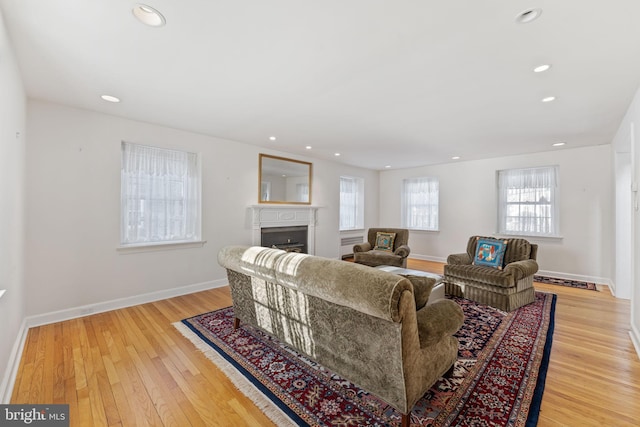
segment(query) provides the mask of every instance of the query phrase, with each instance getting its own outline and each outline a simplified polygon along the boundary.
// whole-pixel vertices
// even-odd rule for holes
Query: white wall
[[[402,180],[407,177],[434,176],[439,178],[440,188],[440,232],[411,231],[410,238],[411,256],[444,261],[449,254],[465,252],[468,238],[473,235],[490,235],[496,232],[497,219],[496,170],[551,165],[560,165],[560,232],[563,239],[528,238],[539,245],[538,258],[540,269],[548,274],[569,277],[584,277],[607,282],[612,277],[613,261],[613,213],[611,157],[611,147],[605,146],[560,150],[534,154],[445,164],[400,170],[380,172],[380,222],[386,226],[400,226],[400,195]]]
[[[0,300],[0,374],[0,403],[8,403],[11,371],[19,356],[15,344],[21,334],[21,327],[25,313],[24,270],[24,183],[26,99],[17,64],[7,37],[2,16],[0,11],[0,290],[7,290]]]
[[[631,234],[630,245],[630,254],[625,252],[625,247],[616,247],[620,252],[616,254],[616,259],[622,260],[616,270],[621,272],[621,280],[629,280],[629,290],[631,301],[631,336],[638,354],[640,357],[640,210],[640,195],[638,191],[632,192],[630,186],[627,186],[628,196],[631,200],[630,224],[622,223],[616,225],[620,228],[619,232]],[[640,131],[640,88],[636,94],[619,128],[612,145],[616,153],[616,164],[622,163],[629,166],[630,170],[627,174],[617,171],[615,178],[621,180],[618,187],[624,187],[628,175],[631,181],[637,185],[640,181]],[[622,209],[626,209],[625,197],[623,194],[616,202],[616,206]],[[624,160],[629,152],[630,161]],[[627,245],[625,240],[621,245]],[[627,270],[627,263],[630,267]]]
[[[258,153],[264,152],[268,154],[285,155],[254,146],[38,101],[30,100],[28,104],[27,191],[27,241],[26,280],[28,292],[27,314],[34,315],[191,285],[226,279],[225,273],[217,263],[216,254],[225,245],[251,243],[251,219],[248,208],[257,202]],[[201,153],[203,169],[203,239],[208,241],[203,247],[142,253],[124,254],[115,250],[119,244],[120,174],[120,144],[121,140]],[[319,206],[316,242],[316,255],[337,258],[339,254],[338,214],[339,200],[339,175],[344,174],[362,174],[370,184],[367,190],[371,211],[377,208],[377,172],[305,158],[297,159],[313,162],[313,206]],[[377,222],[377,214],[370,221]]]

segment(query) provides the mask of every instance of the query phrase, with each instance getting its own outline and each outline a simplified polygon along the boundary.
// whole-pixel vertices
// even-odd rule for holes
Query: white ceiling
[[[167,26],[156,28],[145,26],[132,17],[133,2],[121,0],[0,0],[0,6],[30,97],[266,147],[298,155],[334,160],[371,169],[396,168],[448,162],[456,155],[466,160],[552,150],[551,143],[566,141],[569,148],[610,143],[640,82],[640,1],[636,0],[495,0],[491,1],[465,0],[440,1],[420,0],[149,0],[145,3],[164,13]],[[527,24],[516,24],[515,16],[533,6],[544,10],[539,19]],[[99,99],[104,93],[122,98],[121,104],[110,104]],[[532,68],[545,62],[553,65],[546,73],[533,73]],[[543,96],[557,96],[553,103],[540,103]]]

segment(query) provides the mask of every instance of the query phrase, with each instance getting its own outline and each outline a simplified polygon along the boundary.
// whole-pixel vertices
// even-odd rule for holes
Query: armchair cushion
[[[477,238],[477,243],[473,263],[475,265],[480,265],[499,269],[497,270],[502,270],[503,266],[503,261],[508,242],[507,240],[503,240],[483,238]]]
[[[397,233],[383,232],[377,232],[376,235],[374,250],[378,250],[390,252],[393,252],[394,245],[394,241]]]

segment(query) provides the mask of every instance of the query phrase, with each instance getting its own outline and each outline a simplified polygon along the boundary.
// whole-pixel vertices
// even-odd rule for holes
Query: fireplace
[[[315,256],[316,222],[318,208],[313,206],[271,205],[262,204],[251,206],[252,218],[252,244],[258,246],[278,247],[286,250],[303,252]]]
[[[261,229],[261,246],[281,249],[290,252],[308,253],[307,244],[308,226],[303,226],[266,227]]]

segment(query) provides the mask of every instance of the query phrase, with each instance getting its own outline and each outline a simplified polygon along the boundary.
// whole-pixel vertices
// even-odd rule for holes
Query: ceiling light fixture
[[[533,69],[534,72],[537,73],[543,72],[549,70],[551,67],[551,65],[547,64],[543,64],[538,66]]]
[[[515,19],[516,23],[522,24],[529,23],[537,19],[542,14],[542,9],[538,8],[531,8],[533,9],[528,9],[524,11],[517,15]]]
[[[334,153],[334,156],[337,156],[335,157],[340,156],[340,153],[336,153],[338,152]]]
[[[306,146],[305,148],[308,150],[312,149],[312,146]]]
[[[556,99],[555,96],[549,96],[544,98],[540,101],[547,103],[547,102],[551,102],[555,100]]]
[[[391,165],[385,165],[384,167],[388,169],[389,168],[391,168]]]
[[[559,146],[563,146],[567,143],[565,142],[559,142],[555,143],[551,145],[557,147]]]
[[[276,140],[276,137],[275,136],[271,136],[270,135],[269,140],[274,141]]]
[[[451,157],[452,160],[456,160],[460,159],[460,156],[455,156]]]
[[[120,99],[114,96],[108,95],[102,95],[101,98],[102,99],[105,101],[113,103],[119,103],[120,101]]]
[[[154,27],[160,27],[165,25],[166,23],[165,17],[157,10],[147,5],[141,4],[137,4],[132,10],[134,16],[141,22],[146,25]]]

